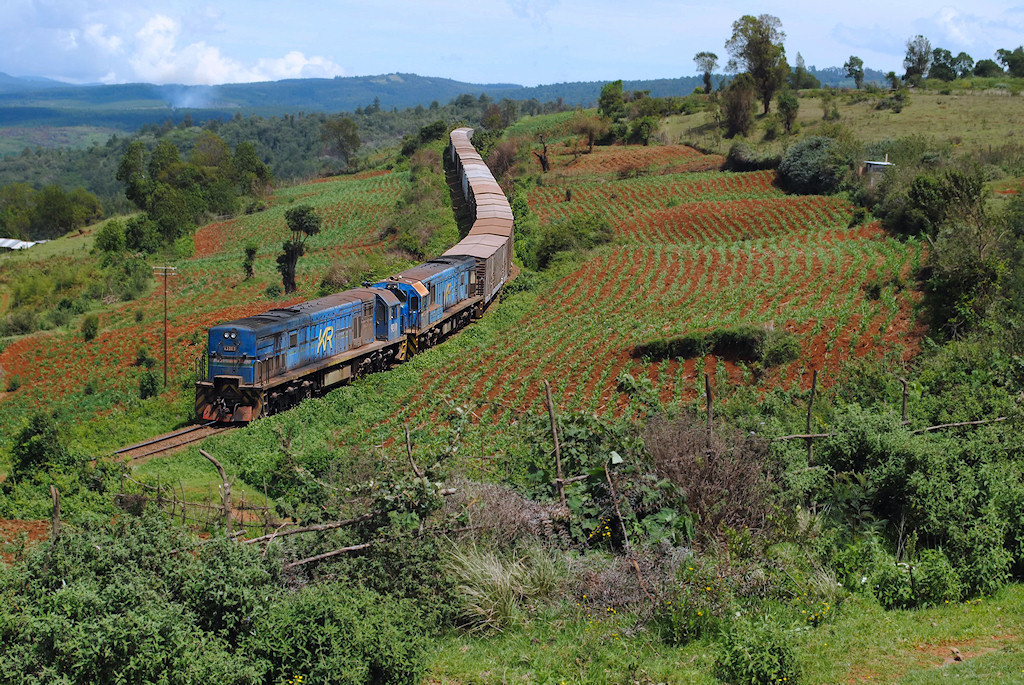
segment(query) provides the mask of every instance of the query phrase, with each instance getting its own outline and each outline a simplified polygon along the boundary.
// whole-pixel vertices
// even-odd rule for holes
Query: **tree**
[[[351,157],[361,144],[358,134],[358,126],[351,118],[341,116],[328,118],[322,125],[321,137],[327,147],[344,160],[347,167],[350,163]],[[379,98],[375,102],[375,106],[379,111]]]
[[[965,52],[961,51],[955,58],[953,62],[953,66],[959,78],[965,78],[971,76],[975,64],[973,58]]]
[[[819,79],[809,72],[806,67],[805,62],[801,54],[798,51],[796,61],[796,66],[789,76],[789,83],[791,88],[795,90],[806,89],[814,89],[822,87]]]
[[[894,71],[890,71],[884,76],[890,85],[890,89],[894,91],[898,90],[902,86],[902,81],[898,75]]]
[[[863,60],[856,56],[851,55],[849,59],[843,66],[848,77],[854,79],[856,88],[858,90],[862,88],[864,79],[864,75]]]
[[[781,21],[775,16],[763,14],[757,17],[746,15],[734,22],[732,37],[726,42],[725,46],[731,57],[728,67],[730,71],[739,71],[740,66],[751,76],[755,90],[763,104],[765,115],[769,112],[770,104],[775,92],[780,88],[789,69],[785,59],[785,51],[782,43],[786,37],[781,28]]]
[[[693,59],[703,76],[704,90],[706,94],[710,94],[712,90],[712,74],[718,63],[718,56],[714,53],[707,51],[701,51],[696,54]]]
[[[753,120],[752,108],[757,94],[753,79],[748,73],[741,73],[729,84],[723,95],[723,102],[727,132],[727,136],[746,135],[751,127]]]
[[[236,146],[233,162],[235,169],[235,176],[240,188],[243,193],[259,197],[266,193],[273,177],[269,168],[258,156],[254,145],[250,142],[244,141]]]
[[[915,86],[920,84],[921,80],[927,77],[932,58],[932,48],[929,40],[922,35],[919,34],[906,42],[906,53],[903,64],[905,69],[904,81]]]
[[[605,84],[602,88],[598,102],[598,109],[599,113],[614,122],[625,114],[625,100],[622,79]]]
[[[609,128],[608,122],[598,117],[590,116],[581,111],[578,111],[573,114],[568,123],[568,130],[574,133],[585,137],[589,152],[593,152],[593,147],[597,139],[607,135]]]
[[[786,133],[791,133],[793,124],[795,122],[799,109],[799,101],[795,94],[789,90],[785,90],[778,95],[776,100],[780,117],[784,126]]]
[[[246,281],[252,278],[254,274],[254,262],[258,247],[252,243],[247,243],[244,248],[244,252],[245,256],[243,262],[243,269]]]
[[[983,59],[976,62],[972,71],[973,75],[979,77],[984,77],[989,78],[1001,76],[1005,73],[998,63],[990,59]]]
[[[929,78],[945,81],[952,81],[956,79],[957,75],[955,60],[952,54],[949,50],[942,48],[935,48],[932,52],[932,59],[931,66],[929,70]]]
[[[308,204],[287,209],[284,216],[291,233],[291,238],[284,243],[282,248],[283,252],[277,258],[277,267],[282,276],[282,283],[286,294],[292,293],[297,289],[295,275],[298,258],[304,254],[305,239],[320,232],[322,219]]]
[[[1000,48],[997,52],[997,59],[1006,69],[1010,76],[1024,78],[1024,46],[1020,46],[1012,51]]]

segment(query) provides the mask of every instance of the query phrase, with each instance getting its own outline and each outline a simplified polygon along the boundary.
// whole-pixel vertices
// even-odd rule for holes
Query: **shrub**
[[[657,339],[636,345],[633,356],[651,358],[657,360],[680,358],[693,358],[709,354],[749,361],[759,362],[766,366],[775,366],[798,358],[801,350],[798,338],[791,333],[761,326],[738,326],[700,333],[691,333],[671,338]]]
[[[317,585],[303,588],[294,594],[281,597],[265,609],[265,615],[240,645],[264,674],[263,682],[285,682],[294,674],[301,674],[312,683],[411,685],[419,681],[427,666],[427,646],[426,629],[413,603],[407,600],[398,600],[353,586],[342,591],[333,587]]]
[[[798,683],[802,672],[798,659],[792,636],[780,626],[768,618],[755,621],[739,621],[723,634],[715,667],[716,674],[727,682],[739,685],[775,685],[780,682]]]
[[[140,399],[146,399],[158,395],[159,391],[159,382],[156,374],[150,370],[146,370],[141,375],[139,381],[139,393]]]
[[[275,283],[268,286],[265,290],[265,294],[270,298],[276,298],[280,296],[283,291],[281,286]]]
[[[776,155],[760,155],[749,145],[743,142],[737,141],[732,144],[726,157],[724,169],[734,171],[752,171],[778,168],[782,158]]]
[[[97,232],[95,238],[95,247],[103,252],[112,253],[122,253],[126,250],[125,228],[124,224],[118,219],[111,219],[102,226]]]
[[[28,424],[16,435],[12,449],[12,470],[18,477],[33,473],[49,464],[62,464],[66,462],[67,453],[59,436],[57,424],[53,416],[43,413],[35,413],[30,416]]]
[[[653,469],[656,475],[674,484],[685,498],[686,507],[695,515],[698,532],[709,538],[720,534],[727,528],[761,530],[764,526],[770,510],[769,493],[769,478],[766,468],[767,446],[761,438],[742,431],[720,428],[709,435],[705,426],[694,417],[685,416],[674,420],[663,418],[651,420],[644,433],[644,443],[653,460]]]
[[[84,340],[87,341],[93,340],[97,336],[99,329],[99,318],[97,314],[92,314],[85,317],[82,322],[80,331]]]
[[[18,390],[22,384],[22,380],[20,376],[16,374],[12,374],[6,378],[6,392],[14,392]]]
[[[837,190],[842,179],[845,164],[839,157],[839,144],[835,139],[817,136],[804,139],[790,147],[783,157],[779,166],[780,178],[788,189],[794,192],[806,194],[826,194]]]
[[[558,253],[579,250],[585,250],[610,241],[615,233],[608,219],[595,215],[577,215],[567,219],[543,226],[534,248],[533,261],[538,269],[544,269],[549,265]]]

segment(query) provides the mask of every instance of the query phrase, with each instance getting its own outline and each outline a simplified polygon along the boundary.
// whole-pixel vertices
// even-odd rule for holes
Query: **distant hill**
[[[136,84],[98,85],[71,85],[50,80],[18,78],[0,72],[0,127],[56,127],[93,126],[132,132],[146,124],[181,121],[187,115],[198,124],[213,119],[230,119],[237,113],[271,116],[302,112],[351,112],[378,102],[383,109],[429,106],[433,101],[444,105],[462,94],[485,95],[493,99],[559,101],[568,106],[595,104],[605,81],[561,83],[531,87],[505,83],[477,84],[442,78],[397,73],[384,75],[322,79],[294,79],[271,82],[201,86]],[[703,84],[699,76],[623,81],[626,90],[646,90],[656,97],[687,95]],[[809,69],[825,86],[852,87],[853,83],[838,66],[820,70]],[[883,82],[883,73],[868,68],[865,80]]]
[[[485,94],[494,99],[538,100],[542,102],[561,100],[567,105],[588,105],[595,102],[605,81],[566,83],[528,87],[515,84],[477,84],[411,74],[388,74],[375,76],[322,79],[295,79],[272,82],[202,86],[131,84],[80,86],[0,76],[0,126],[101,126],[130,131],[148,123],[159,123],[169,119],[177,123],[188,113],[195,122],[231,117],[237,112],[270,116],[303,111],[351,111],[372,105],[376,99],[384,109],[428,106],[435,101],[442,105],[463,94]],[[624,82],[628,90],[648,90],[655,96],[686,95],[701,83],[698,77]]]

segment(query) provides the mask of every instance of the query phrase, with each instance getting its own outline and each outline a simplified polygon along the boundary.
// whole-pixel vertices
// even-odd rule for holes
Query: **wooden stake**
[[[565,507],[566,505],[562,467],[560,456],[560,449],[555,410],[549,383],[546,379],[544,383],[550,422],[554,445],[556,464],[556,472],[557,478],[556,483],[559,496],[560,506]]]
[[[51,519],[51,539],[55,540],[59,536],[61,525],[61,521],[60,498],[58,490],[51,484],[50,489],[53,505]]]
[[[902,422],[904,425],[908,424],[907,408],[908,390],[908,381],[904,378],[900,377],[900,381],[902,385]]]
[[[624,540],[624,545],[628,553],[629,550],[629,544],[628,537],[624,521],[623,521],[619,507],[617,494],[608,469],[607,460],[604,464],[604,469],[609,487],[614,509],[619,520]]]
[[[223,487],[222,495],[223,501],[223,513],[224,525],[227,537],[231,538],[231,514],[230,493],[231,485],[223,466],[217,460],[204,450],[200,449],[200,453],[212,463],[217,469],[222,479]]]
[[[410,432],[409,431],[407,423],[404,428],[406,443],[407,455],[412,469],[416,477],[422,481],[425,481],[424,473],[418,468],[413,459],[412,453]]]
[[[709,436],[712,432],[713,418],[713,396],[709,373],[704,373],[706,395],[707,417],[707,429]]]
[[[807,409],[806,424],[806,429],[807,435],[811,433],[812,410],[815,397],[818,372],[816,369],[812,371],[812,378],[811,391]],[[808,461],[808,466],[813,465],[813,439],[808,437],[807,441]]]

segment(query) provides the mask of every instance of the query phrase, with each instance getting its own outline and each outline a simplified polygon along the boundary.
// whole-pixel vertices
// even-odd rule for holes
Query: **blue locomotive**
[[[383,370],[444,339],[481,315],[510,276],[512,248],[512,215],[506,198],[469,142],[472,128],[452,131],[450,152],[476,220],[467,237],[443,255],[374,284],[211,327],[200,380],[196,385],[196,417],[204,421],[245,422],[288,408],[303,399],[369,372]]]

